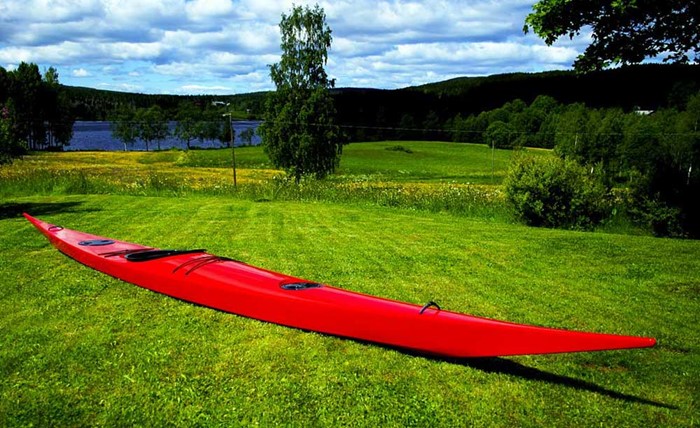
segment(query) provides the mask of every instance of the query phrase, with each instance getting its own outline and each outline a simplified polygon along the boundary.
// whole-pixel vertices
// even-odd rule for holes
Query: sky
[[[37,63],[41,70],[55,66],[62,84],[120,91],[160,94],[239,94],[274,89],[270,79],[268,66],[279,61],[281,53],[279,27],[280,17],[295,5],[319,4],[324,10],[333,38],[326,70],[329,76],[336,79],[336,87],[363,87],[393,89],[441,81],[456,77],[568,69],[588,43],[587,36],[561,40],[549,47],[535,35],[523,33],[524,20],[536,0],[488,0],[380,1],[358,0],[317,1],[255,0],[0,0],[0,66],[10,70],[23,61]]]

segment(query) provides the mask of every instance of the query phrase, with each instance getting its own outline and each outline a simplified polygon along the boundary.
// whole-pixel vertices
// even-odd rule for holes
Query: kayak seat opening
[[[290,283],[282,284],[281,287],[282,289],[294,291],[298,290],[302,290],[312,288],[318,288],[322,287],[322,284],[318,283],[308,282],[299,282],[295,283]]]
[[[91,240],[84,240],[79,242],[78,245],[83,246],[103,246],[110,245],[115,243],[115,241],[108,239],[95,239]]]
[[[204,249],[195,249],[193,250],[152,250],[137,252],[130,253],[125,255],[125,259],[131,262],[144,262],[158,259],[186,254],[203,253],[207,251]]]

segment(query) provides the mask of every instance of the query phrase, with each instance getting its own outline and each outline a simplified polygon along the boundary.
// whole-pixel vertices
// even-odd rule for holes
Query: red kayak
[[[420,306],[353,292],[262,269],[234,260],[209,254],[204,249],[186,250],[163,250],[97,236],[53,225],[23,214],[61,252],[83,264],[114,277],[169,296],[243,316],[296,328],[377,343],[434,355],[449,357],[484,357],[590,351],[652,347],[656,339],[650,338],[570,331],[504,322],[442,310],[433,302]]]

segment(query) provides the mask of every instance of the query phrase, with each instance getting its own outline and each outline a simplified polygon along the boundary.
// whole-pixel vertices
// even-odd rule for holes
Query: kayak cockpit
[[[283,283],[280,287],[285,290],[289,290],[294,291],[307,289],[312,288],[318,288],[322,287],[322,284],[313,282],[296,282],[292,283]]]
[[[136,252],[132,252],[125,255],[125,260],[132,262],[143,262],[155,260],[167,257],[189,254],[205,253],[207,251],[204,249],[182,250],[159,250],[154,249],[150,250]]]
[[[78,245],[83,246],[104,246],[111,245],[115,243],[115,241],[110,239],[93,239],[89,240],[85,240],[78,242]]]

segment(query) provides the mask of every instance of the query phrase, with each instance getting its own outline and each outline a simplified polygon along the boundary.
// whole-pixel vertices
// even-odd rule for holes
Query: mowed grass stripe
[[[436,299],[445,309],[514,321],[586,330],[657,336],[661,345],[649,350],[520,357],[496,360],[452,362],[413,356],[390,349],[291,329],[231,315],[172,299],[102,275],[59,254],[23,219],[12,216],[0,220],[4,251],[0,255],[0,270],[4,292],[0,304],[0,425],[163,425],[230,425],[243,424],[317,426],[358,425],[513,426],[570,425],[589,426],[604,420],[614,426],[683,425],[695,416],[699,377],[697,315],[697,274],[700,270],[700,245],[696,242],[539,229],[422,212],[328,203],[253,202],[211,197],[165,198],[119,196],[39,196],[13,199],[4,203],[42,208],[42,218],[74,229],[160,247],[204,247],[217,254],[241,259],[255,265],[358,291],[420,304]]]

